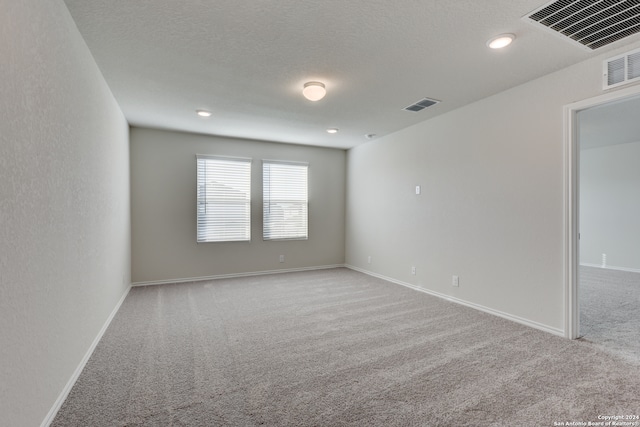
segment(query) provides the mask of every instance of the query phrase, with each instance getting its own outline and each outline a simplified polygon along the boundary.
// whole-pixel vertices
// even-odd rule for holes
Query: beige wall
[[[215,276],[220,275],[344,264],[345,150],[340,150],[216,137],[140,128],[132,128],[131,136],[132,222],[132,273],[134,282],[160,281]],[[196,243],[196,154],[205,154],[246,157],[252,158],[252,242]],[[262,200],[261,159],[300,161],[309,162],[309,239],[305,241],[262,241]],[[285,263],[279,263],[279,255],[285,255]]]
[[[128,126],[123,116],[65,6],[61,0],[1,0],[0,6],[0,180],[0,424],[8,426],[38,426],[44,421],[130,284],[130,231]]]
[[[592,59],[350,150],[347,165],[346,261],[349,265],[502,313],[556,333],[562,333],[564,326],[563,239],[563,105],[602,94],[601,70],[603,58],[632,49],[635,45]],[[452,287],[452,275],[459,275],[460,287]],[[415,185],[422,185],[422,195],[415,196]],[[416,275],[411,275],[411,266],[416,266]]]

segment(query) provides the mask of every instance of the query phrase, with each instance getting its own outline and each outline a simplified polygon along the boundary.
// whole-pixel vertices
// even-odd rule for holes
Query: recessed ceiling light
[[[196,110],[197,115],[203,117],[209,117],[213,114],[209,111],[205,110]]]
[[[340,130],[336,128],[330,128],[326,130],[328,133],[333,134],[337,133]]]
[[[322,82],[308,82],[304,84],[303,89],[303,94],[308,100],[313,101],[317,101],[321,99],[325,96],[326,92],[325,86]]]
[[[493,38],[487,42],[487,46],[492,49],[500,49],[505,47],[509,45],[513,42],[515,38],[515,34],[502,34]]]

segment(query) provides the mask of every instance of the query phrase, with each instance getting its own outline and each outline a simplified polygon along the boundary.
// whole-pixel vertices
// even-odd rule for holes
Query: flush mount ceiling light
[[[505,47],[511,44],[515,39],[515,34],[502,34],[491,39],[487,42],[487,46],[492,49],[500,49]]]
[[[201,117],[209,117],[213,114],[209,111],[205,110],[196,110],[197,115]]]
[[[329,133],[331,134],[335,134],[340,130],[336,128],[330,128],[326,130],[328,134]]]
[[[326,92],[325,85],[320,82],[308,82],[304,84],[302,94],[303,92],[304,97],[311,101],[317,101],[321,99],[325,96]]]

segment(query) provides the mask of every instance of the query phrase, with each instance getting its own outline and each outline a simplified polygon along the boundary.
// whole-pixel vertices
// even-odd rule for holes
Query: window
[[[215,242],[250,241],[250,206],[251,192],[250,188],[251,170],[251,159],[231,158],[197,155],[197,242]]]
[[[263,240],[290,239],[308,239],[308,163],[291,163],[272,161],[263,161]]]

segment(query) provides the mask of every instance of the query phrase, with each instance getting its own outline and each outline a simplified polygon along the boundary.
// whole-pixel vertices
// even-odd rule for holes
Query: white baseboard
[[[337,264],[333,265],[328,265],[307,267],[284,269],[261,271],[238,273],[217,275],[198,277],[180,278],[163,280],[136,282],[132,283],[132,287],[158,285],[174,283],[182,283],[204,281],[223,279],[254,276],[275,274],[295,272],[329,269],[346,267],[344,264]]]
[[[132,286],[129,286],[124,293],[110,314],[106,321],[78,366],[60,394],[56,401],[41,424],[41,427],[47,427],[51,424],[83,370],[85,366],[105,332],[121,306],[129,292]]]
[[[625,267],[610,266],[608,265],[603,267],[603,266],[598,264],[580,263],[580,266],[583,266],[597,268],[613,270],[629,272],[638,273],[640,273],[640,269],[629,268]]]
[[[362,273],[388,281],[397,284],[434,296],[490,314],[512,321],[558,336],[565,337],[565,334],[563,330],[550,327],[546,325],[506,313],[477,304],[437,292],[426,289],[404,282],[366,270],[347,264],[346,263],[345,267]]]

